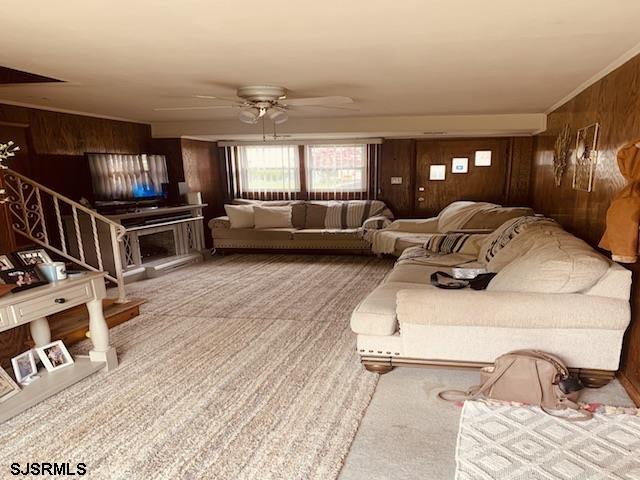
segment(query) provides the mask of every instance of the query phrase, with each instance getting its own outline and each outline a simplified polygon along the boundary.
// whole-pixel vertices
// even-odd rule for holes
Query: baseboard
[[[626,377],[624,373],[618,373],[618,379],[635,405],[640,407],[640,389],[632,382]]]

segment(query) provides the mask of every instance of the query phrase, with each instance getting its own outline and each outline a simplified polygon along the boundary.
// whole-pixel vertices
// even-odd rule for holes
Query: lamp
[[[255,108],[249,108],[240,111],[238,117],[240,121],[246,124],[250,124],[252,125],[257,123],[259,118],[260,118],[259,114],[259,110]]]
[[[276,124],[281,124],[287,121],[288,119],[288,115],[285,111],[275,108],[271,108],[268,113],[269,118]]]

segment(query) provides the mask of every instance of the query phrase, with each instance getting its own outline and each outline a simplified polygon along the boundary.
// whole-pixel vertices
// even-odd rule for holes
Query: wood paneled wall
[[[148,151],[151,139],[150,125],[110,120],[0,104],[0,141],[15,140],[21,147],[20,155],[8,163],[12,168],[76,200],[83,196],[88,196],[91,191],[89,169],[85,161],[84,152],[144,153]],[[0,365],[8,367],[10,358],[23,351],[28,337],[28,327],[21,327],[0,334]],[[16,240],[6,220],[5,212],[0,210],[0,238],[3,250],[10,250],[14,248]]]
[[[172,183],[185,182],[189,190],[201,192],[203,202],[209,205],[204,209],[205,240],[207,247],[212,247],[212,239],[207,224],[210,219],[224,214],[224,206],[226,194],[226,175],[224,163],[219,154],[216,142],[174,138],[176,139],[154,139],[152,143],[154,152],[166,155],[169,177]]]
[[[619,148],[625,144],[640,138],[640,56],[634,58],[549,114],[547,131],[537,136],[533,167],[532,202],[534,209],[558,220],[567,229],[596,247],[604,231],[606,212],[613,197],[624,185],[625,181],[617,167],[616,154]],[[634,286],[632,292],[632,323],[627,332],[621,370],[621,379],[633,395],[636,403],[640,403],[640,289],[638,285],[640,268],[637,264],[630,267],[634,274]],[[589,193],[572,189],[573,160],[576,130],[599,121],[598,163],[596,169],[593,191]],[[564,124],[570,124],[572,135],[571,160],[560,187],[555,187],[552,165],[555,138]]]
[[[496,202],[505,205],[528,205],[529,195],[533,141],[531,137],[505,137],[500,138],[420,139],[388,139],[382,144],[379,169],[379,198],[387,203],[397,217],[427,216],[437,214],[440,209],[456,200],[476,200]],[[474,149],[493,148],[497,156],[492,167],[473,167]],[[447,164],[447,176],[444,182],[427,181],[429,164]],[[451,174],[451,160],[453,156],[470,157],[469,174]],[[403,182],[399,185],[391,185],[391,176],[402,176]],[[418,186],[424,186],[425,192],[418,192]],[[418,197],[424,197],[427,201],[419,202]]]

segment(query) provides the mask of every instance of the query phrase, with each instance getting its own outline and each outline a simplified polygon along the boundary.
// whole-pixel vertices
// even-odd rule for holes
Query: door
[[[415,214],[419,217],[436,216],[444,207],[457,200],[487,201],[500,204],[504,202],[507,189],[509,138],[478,138],[476,139],[444,139],[417,141],[416,152]],[[435,173],[439,179],[444,169],[444,180],[431,179]],[[454,172],[454,163],[458,168]]]

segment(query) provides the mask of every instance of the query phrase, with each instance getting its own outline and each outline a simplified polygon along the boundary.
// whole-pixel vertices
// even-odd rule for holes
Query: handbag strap
[[[490,378],[487,379],[484,384],[477,385],[470,388],[466,391],[458,390],[445,390],[438,392],[437,397],[445,401],[454,402],[464,400],[473,400],[478,398],[493,386],[512,365],[515,361],[515,359],[511,359],[511,361],[501,366],[501,368],[493,373]],[[459,395],[461,398],[446,398],[449,394]]]

